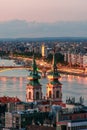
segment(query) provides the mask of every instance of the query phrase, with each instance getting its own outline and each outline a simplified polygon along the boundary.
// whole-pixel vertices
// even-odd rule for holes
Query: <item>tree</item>
[[[60,53],[55,53],[55,57],[56,63],[64,63],[64,55],[63,55]],[[53,58],[53,54],[50,53],[47,58],[48,63],[49,62],[52,62]]]

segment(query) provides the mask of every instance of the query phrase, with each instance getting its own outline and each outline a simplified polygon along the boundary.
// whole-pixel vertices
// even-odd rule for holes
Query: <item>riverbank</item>
[[[59,67],[58,65],[58,69],[60,74],[73,75],[83,77],[87,77],[87,70],[84,71],[83,69],[79,68],[71,68],[64,66]],[[43,70],[43,67],[47,73],[48,69],[50,72],[51,68],[51,64],[48,64],[48,63],[37,60],[36,60],[38,68],[41,70]],[[2,63],[1,65],[0,72],[8,70],[9,68],[3,68],[5,67],[4,65],[2,69]],[[9,63],[9,60],[5,60],[1,59],[1,63],[7,62],[5,63],[7,64],[4,64],[9,66],[8,61]],[[27,62],[27,60],[30,61],[31,64],[32,59],[26,58],[28,59],[25,58],[23,59],[21,60],[25,60],[23,61]],[[12,63],[10,63],[10,66],[14,66],[14,63],[12,58]],[[10,61],[11,61],[11,60],[10,59]],[[5,62],[2,62],[3,61]],[[29,63],[28,64],[29,66]],[[26,66],[25,67],[26,69]],[[20,67],[19,66],[19,68],[20,68]],[[11,69],[12,68],[10,68],[10,69]]]
[[[62,74],[71,75],[83,77],[87,77],[87,73],[80,73],[72,72],[68,72],[63,70],[59,70],[59,73]]]

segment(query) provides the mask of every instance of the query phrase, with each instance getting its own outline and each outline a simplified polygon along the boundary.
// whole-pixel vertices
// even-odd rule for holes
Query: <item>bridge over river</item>
[[[30,66],[0,66],[0,72],[9,70],[14,69],[26,69],[30,71],[32,70],[32,67]],[[46,68],[45,70],[41,68],[40,69],[39,67],[38,72],[41,73],[42,77],[46,77]]]
[[[22,68],[32,68],[29,66],[0,66],[0,69],[9,69]]]
[[[63,70],[59,69],[59,73],[61,73],[69,75],[81,76],[82,77],[87,77],[87,73],[81,72],[79,72],[75,70],[74,71],[70,70],[69,71],[66,69],[61,69]],[[1,71],[5,70],[3,71],[10,69],[27,69],[31,71],[32,70],[31,65],[29,66],[30,65],[26,66],[21,65],[19,66],[8,66],[4,65],[6,66],[0,66],[0,71]],[[46,66],[45,67],[43,66],[38,66],[38,70],[40,74],[41,73],[42,76],[45,77],[46,77],[46,73],[51,70],[51,68]]]

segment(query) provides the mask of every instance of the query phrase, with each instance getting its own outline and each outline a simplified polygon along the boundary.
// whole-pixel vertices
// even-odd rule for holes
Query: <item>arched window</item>
[[[39,98],[39,92],[36,92],[36,100],[40,99]]]
[[[29,99],[31,99],[31,92],[29,92]]]
[[[50,90],[49,92],[49,97],[50,99],[52,94]]]
[[[56,98],[59,98],[59,91],[56,91]]]

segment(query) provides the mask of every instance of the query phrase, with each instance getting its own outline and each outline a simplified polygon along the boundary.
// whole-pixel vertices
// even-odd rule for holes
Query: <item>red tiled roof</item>
[[[22,101],[18,98],[16,97],[12,97],[5,96],[1,97],[0,98],[0,103],[10,103],[13,102],[11,103],[20,102]]]

